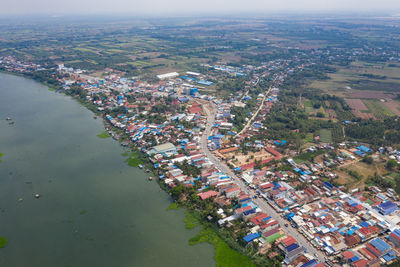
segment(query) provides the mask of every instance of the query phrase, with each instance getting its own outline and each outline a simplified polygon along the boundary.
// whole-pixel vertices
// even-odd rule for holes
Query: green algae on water
[[[111,135],[106,131],[105,131],[101,133],[96,135],[97,137],[103,139],[111,137]]]
[[[138,157],[136,153],[132,152],[129,157],[129,158],[125,160],[128,164],[129,166],[134,167],[138,167],[141,163],[142,165],[142,160]]]
[[[255,264],[252,263],[249,257],[245,256],[233,249],[223,240],[210,228],[203,228],[199,234],[189,239],[189,244],[192,245],[205,242],[214,245],[215,257],[216,262],[217,266],[224,267],[255,267]]]
[[[187,211],[186,214],[186,216],[184,220],[185,224],[187,229],[190,230],[198,226],[199,224],[199,222],[195,216],[189,211]]]
[[[8,240],[6,237],[0,237],[0,248],[2,248],[6,247]]]
[[[167,209],[167,211],[170,210],[178,210],[180,207],[178,203],[176,202],[172,202]]]

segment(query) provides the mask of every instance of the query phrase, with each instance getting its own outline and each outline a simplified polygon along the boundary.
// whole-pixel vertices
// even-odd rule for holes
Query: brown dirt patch
[[[385,105],[394,113],[398,116],[400,116],[400,106],[399,102],[392,100],[388,100],[390,101],[385,102]]]
[[[346,103],[350,106],[355,116],[366,119],[372,118],[375,119],[374,115],[370,113],[368,113],[364,112],[369,110],[365,104],[363,103],[361,99],[345,99]]]

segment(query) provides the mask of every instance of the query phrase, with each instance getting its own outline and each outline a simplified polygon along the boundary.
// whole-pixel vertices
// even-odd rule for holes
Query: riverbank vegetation
[[[3,236],[4,237],[0,237],[0,248],[3,248],[7,246],[8,240],[7,238]]]
[[[108,138],[112,136],[106,131],[105,131],[101,133],[96,135],[98,137],[102,139]]]
[[[256,266],[249,258],[239,253],[227,245],[211,228],[203,228],[199,234],[193,237],[189,240],[189,244],[194,245],[199,243],[206,242],[214,245],[215,257],[217,267],[251,267]]]
[[[126,160],[126,162],[127,162],[129,166],[133,167],[137,167],[144,162],[140,159],[140,158],[136,152],[131,152],[129,156]]]

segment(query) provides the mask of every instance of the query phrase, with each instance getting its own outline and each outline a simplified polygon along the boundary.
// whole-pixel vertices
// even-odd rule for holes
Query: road
[[[271,85],[268,90],[265,94],[262,100],[262,102],[258,109],[257,109],[255,113],[247,123],[244,127],[238,134],[239,135],[240,135],[246,131],[247,129],[251,124],[251,123],[256,117],[263,107],[266,99],[270,92],[273,86]]]
[[[268,204],[266,200],[259,198],[255,199],[253,194],[248,186],[230,169],[227,165],[212,154],[207,145],[207,140],[210,135],[213,124],[214,126],[215,116],[215,112],[216,108],[214,104],[209,102],[207,104],[203,102],[203,108],[205,112],[207,117],[207,121],[206,128],[203,133],[200,144],[202,150],[208,158],[218,169],[226,174],[231,177],[240,188],[244,192],[252,196],[254,203],[264,212],[270,216],[277,221],[278,221],[282,229],[288,234],[293,236],[297,240],[299,244],[305,247],[308,253],[310,253],[314,258],[316,254],[318,262],[324,262],[324,254],[320,251],[313,247],[309,241],[294,228],[290,226],[286,227],[285,224],[288,222],[283,218]]]

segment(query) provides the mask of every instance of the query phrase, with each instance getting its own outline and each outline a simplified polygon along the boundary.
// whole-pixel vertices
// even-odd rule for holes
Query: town
[[[196,70],[159,73],[150,79],[127,76],[125,72],[110,68],[102,69],[100,77],[89,70],[74,68],[62,62],[52,67],[18,59],[12,55],[0,57],[0,65],[3,71],[31,76],[41,72],[51,75],[44,83],[60,91],[76,97],[104,119],[107,131],[103,134],[118,140],[122,146],[135,149],[147,157],[156,180],[171,194],[175,201],[200,212],[202,219],[229,233],[242,250],[249,249],[270,260],[274,259],[284,266],[374,266],[387,265],[396,261],[400,255],[400,217],[398,187],[396,181],[399,177],[400,151],[396,145],[378,143],[375,139],[370,141],[356,131],[364,123],[357,118],[358,111],[338,98],[332,97],[321,100],[306,94],[290,95],[287,88],[297,74],[315,70],[321,63],[351,60],[357,56],[389,56],[387,52],[366,47],[347,51],[316,49],[311,56],[300,51],[290,58],[275,59],[256,65],[231,66],[220,62],[214,64],[200,64]],[[303,123],[286,129],[279,125],[288,123],[305,113],[320,125],[327,123],[330,129],[304,130]],[[245,79],[242,88],[233,93],[219,94],[216,85],[223,79],[236,80]],[[400,56],[391,50],[390,58],[394,62],[399,61]],[[286,116],[281,122],[271,119],[272,116]],[[291,107],[289,99],[298,99]],[[298,116],[298,106],[305,111]]]

